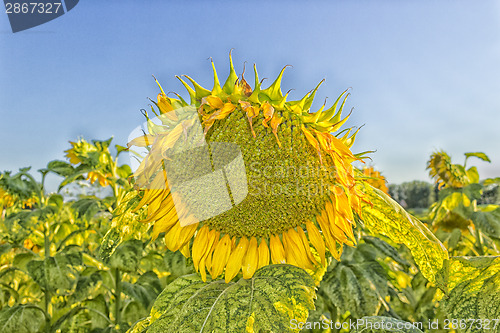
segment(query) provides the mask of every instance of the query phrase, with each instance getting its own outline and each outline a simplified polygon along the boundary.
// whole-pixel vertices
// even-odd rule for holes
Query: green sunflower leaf
[[[496,257],[453,257],[449,260],[445,261],[445,265],[440,273],[436,278],[438,286],[444,291],[445,295],[441,301],[447,312],[449,318],[472,318],[480,320],[485,324],[489,319],[489,327],[481,327],[477,325],[462,327],[458,332],[489,332],[498,330],[500,323],[493,320],[500,318],[500,257]]]
[[[0,332],[32,333],[38,332],[42,332],[45,322],[45,317],[42,309],[33,305],[19,305],[10,308],[6,308],[0,311]]]
[[[128,272],[132,272],[136,271],[143,254],[143,243],[139,240],[131,239],[120,244],[110,258],[110,266],[113,268],[117,268],[123,271]]]
[[[67,177],[73,174],[74,172],[74,167],[70,164],[66,162],[58,160],[54,160],[50,162],[49,162],[47,166],[47,169],[63,177]]]
[[[290,323],[294,319],[298,322],[306,322],[308,315],[308,311],[314,309],[315,290],[313,280],[305,270],[294,266],[281,264],[266,266],[258,270],[252,278],[247,280],[241,279],[237,282],[226,283],[222,280],[202,282],[198,275],[189,275],[179,278],[167,286],[157,299],[151,311],[150,324],[147,333],[162,332],[204,332],[208,333],[243,332],[291,332]]]
[[[487,162],[491,162],[491,161],[487,155],[485,153],[481,152],[472,152],[470,153],[465,153],[464,155],[466,156],[466,160],[471,157],[475,157]]]
[[[445,247],[427,227],[420,221],[408,213],[395,201],[382,191],[366,185],[365,192],[372,203],[363,205],[363,220],[366,226],[371,232],[385,236],[399,244],[405,244],[410,250],[423,275],[431,282],[435,282],[435,276],[442,267],[445,259],[448,259],[448,253]]]
[[[388,279],[388,275],[385,269],[377,260],[377,251],[375,247],[366,243],[361,243],[355,248],[347,247],[342,254],[341,261],[330,265],[320,285],[318,294],[338,309],[338,313],[344,313],[349,312],[352,318],[358,319],[363,317],[377,314],[380,308],[388,305],[384,301],[385,297],[389,295]]]
[[[500,207],[490,211],[484,211],[480,210],[473,213],[471,217],[472,221],[473,221],[474,225],[487,235],[491,237],[499,239],[500,237]]]
[[[27,265],[27,272],[40,287],[55,291],[56,290],[62,293],[70,293],[76,281],[77,271],[76,266],[79,266],[83,264],[81,253],[74,252],[70,253],[58,253],[53,257],[48,257],[43,260],[32,260]]]

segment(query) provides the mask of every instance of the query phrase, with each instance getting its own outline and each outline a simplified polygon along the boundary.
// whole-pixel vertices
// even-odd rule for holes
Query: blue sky
[[[184,92],[174,74],[188,74],[207,87],[212,87],[209,57],[214,58],[221,80],[228,74],[228,52],[232,47],[236,69],[240,74],[245,60],[249,69],[256,62],[260,76],[273,80],[284,65],[290,64],[283,81],[283,90],[292,89],[291,98],[300,98],[321,80],[326,79],[313,106],[318,109],[326,96],[330,104],[345,88],[352,87],[348,104],[354,111],[348,126],[364,126],[352,151],[378,150],[372,156],[374,165],[394,184],[415,179],[428,180],[425,164],[430,153],[440,148],[448,151],[457,163],[462,162],[464,152],[483,151],[491,157],[493,163],[476,162],[483,177],[500,175],[500,4],[494,1],[329,1],[303,2],[295,1],[255,2],[215,1],[208,3],[197,1],[121,1],[81,1],[73,10],[59,18],[38,27],[15,34],[11,32],[6,13],[0,16],[0,170],[15,170],[28,164],[37,169],[54,159],[61,159],[69,141],[82,136],[87,139],[105,139],[113,135],[116,143],[124,145],[131,130],[143,122],[139,109],[148,107],[147,97],[154,98],[159,92],[150,74],[156,75],[166,90]],[[246,76],[253,83],[251,69]]]

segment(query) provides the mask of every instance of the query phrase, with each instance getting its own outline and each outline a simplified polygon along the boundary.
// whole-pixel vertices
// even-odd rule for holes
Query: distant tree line
[[[405,182],[401,184],[388,184],[389,192],[390,196],[404,207],[409,209],[414,208],[428,208],[431,204],[435,202],[439,192],[436,185],[423,181],[412,181],[410,182]],[[497,184],[492,184],[485,187],[481,198],[478,202],[478,204],[496,204],[500,203],[500,186]]]
[[[389,184],[389,193],[393,199],[399,202],[403,207],[408,208],[425,208],[429,207],[432,203],[436,201],[436,196],[434,186],[433,184],[423,181],[413,181],[409,182],[405,182],[401,184]]]

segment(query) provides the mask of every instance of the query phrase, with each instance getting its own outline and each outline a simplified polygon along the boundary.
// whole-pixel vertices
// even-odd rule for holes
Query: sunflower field
[[[491,162],[482,152],[465,153],[465,164],[455,164],[444,150],[430,155],[427,167],[432,184],[422,182],[393,187],[371,164],[376,152],[356,152],[355,140],[359,130],[344,126],[350,115],[344,108],[350,92],[343,90],[331,106],[313,110],[311,105],[322,82],[299,100],[290,100],[280,87],[286,66],[269,86],[265,88],[254,65],[254,86],[236,73],[230,57],[230,75],[221,84],[213,63],[214,85],[207,90],[189,76],[177,77],[187,91],[186,99],[178,94],[167,94],[157,80],[158,94],[149,111],[144,111],[145,125],[131,141],[114,145],[111,140],[88,140],[81,138],[68,144],[64,160],[50,161],[44,169],[0,172],[0,332],[127,332],[218,333],[229,332],[500,332],[500,178],[481,179],[475,164]],[[45,182],[48,175],[60,180],[57,192],[47,192]],[[128,153],[134,163],[122,164],[118,158]]]

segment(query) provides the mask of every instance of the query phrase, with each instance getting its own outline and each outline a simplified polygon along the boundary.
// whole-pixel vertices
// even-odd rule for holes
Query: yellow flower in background
[[[376,188],[381,190],[387,194],[389,193],[388,191],[387,182],[384,176],[381,175],[379,171],[375,171],[373,167],[367,167],[363,168],[363,173],[366,177],[366,182]]]
[[[353,162],[361,159],[359,155],[354,155],[350,149],[357,133],[350,128],[339,131],[350,115],[342,118],[342,113],[348,94],[345,90],[330,108],[321,107],[316,113],[310,111],[315,94],[321,83],[299,100],[287,101],[288,93],[283,96],[280,86],[285,67],[271,86],[263,90],[255,67],[255,83],[253,90],[243,77],[237,77],[230,57],[230,75],[221,87],[214,65],[214,86],[210,92],[188,76],[184,77],[192,83],[192,88],[183,78],[177,77],[186,88],[191,99],[189,104],[178,95],[176,99],[168,97],[160,86],[156,104],[162,117],[162,125],[148,123],[149,132],[131,141],[128,146],[146,147],[149,151],[134,174],[136,189],[142,189],[142,198],[134,210],[147,206],[147,216],[144,222],[153,223],[153,238],[164,232],[167,248],[172,251],[180,250],[185,256],[192,256],[195,268],[205,281],[207,273],[214,279],[223,275],[228,282],[241,272],[244,278],[251,278],[257,269],[270,264],[287,263],[315,272],[327,266],[326,257],[330,255],[339,260],[344,244],[352,246],[357,242],[352,230],[361,211],[361,202],[364,198]],[[234,143],[241,149],[248,185],[248,195],[230,210],[199,222],[188,207],[173,205],[177,194],[168,190],[167,173],[164,167],[164,154],[189,140],[194,121],[185,114],[190,112],[200,119],[208,144],[217,142]],[[191,222],[181,225],[180,220]]]
[[[74,165],[81,163],[82,161],[77,155],[76,149],[77,143],[70,141],[70,143],[72,146],[72,148],[65,151],[63,151],[67,154],[65,155],[69,160],[71,164],[76,164]]]
[[[11,195],[1,188],[0,189],[0,211],[4,209],[8,208],[14,205],[14,199]]]
[[[103,186],[107,186],[109,183],[106,178],[107,176],[111,176],[111,174],[104,175],[100,172],[96,171],[90,171],[88,174],[86,179],[89,180],[91,184],[93,184],[97,181],[98,181],[99,185],[105,187]]]
[[[24,201],[23,202],[23,208],[25,209],[29,209],[33,208],[34,204],[38,202],[37,198],[33,197],[34,198],[30,198]]]
[[[71,164],[77,165],[88,170],[93,170],[87,172],[86,180],[93,184],[97,182],[99,185],[104,187],[110,184],[109,177],[113,177],[111,170],[113,170],[113,163],[112,159],[109,155],[108,145],[111,140],[101,141],[93,140],[91,144],[83,139],[81,139],[76,142],[69,141],[72,147],[65,151],[66,156]]]
[[[84,162],[84,160],[89,158],[90,154],[97,152],[99,150],[95,146],[82,139],[81,139],[76,142],[69,141],[72,147],[73,148],[63,151],[67,154],[64,155],[69,159],[70,163],[76,165]]]

